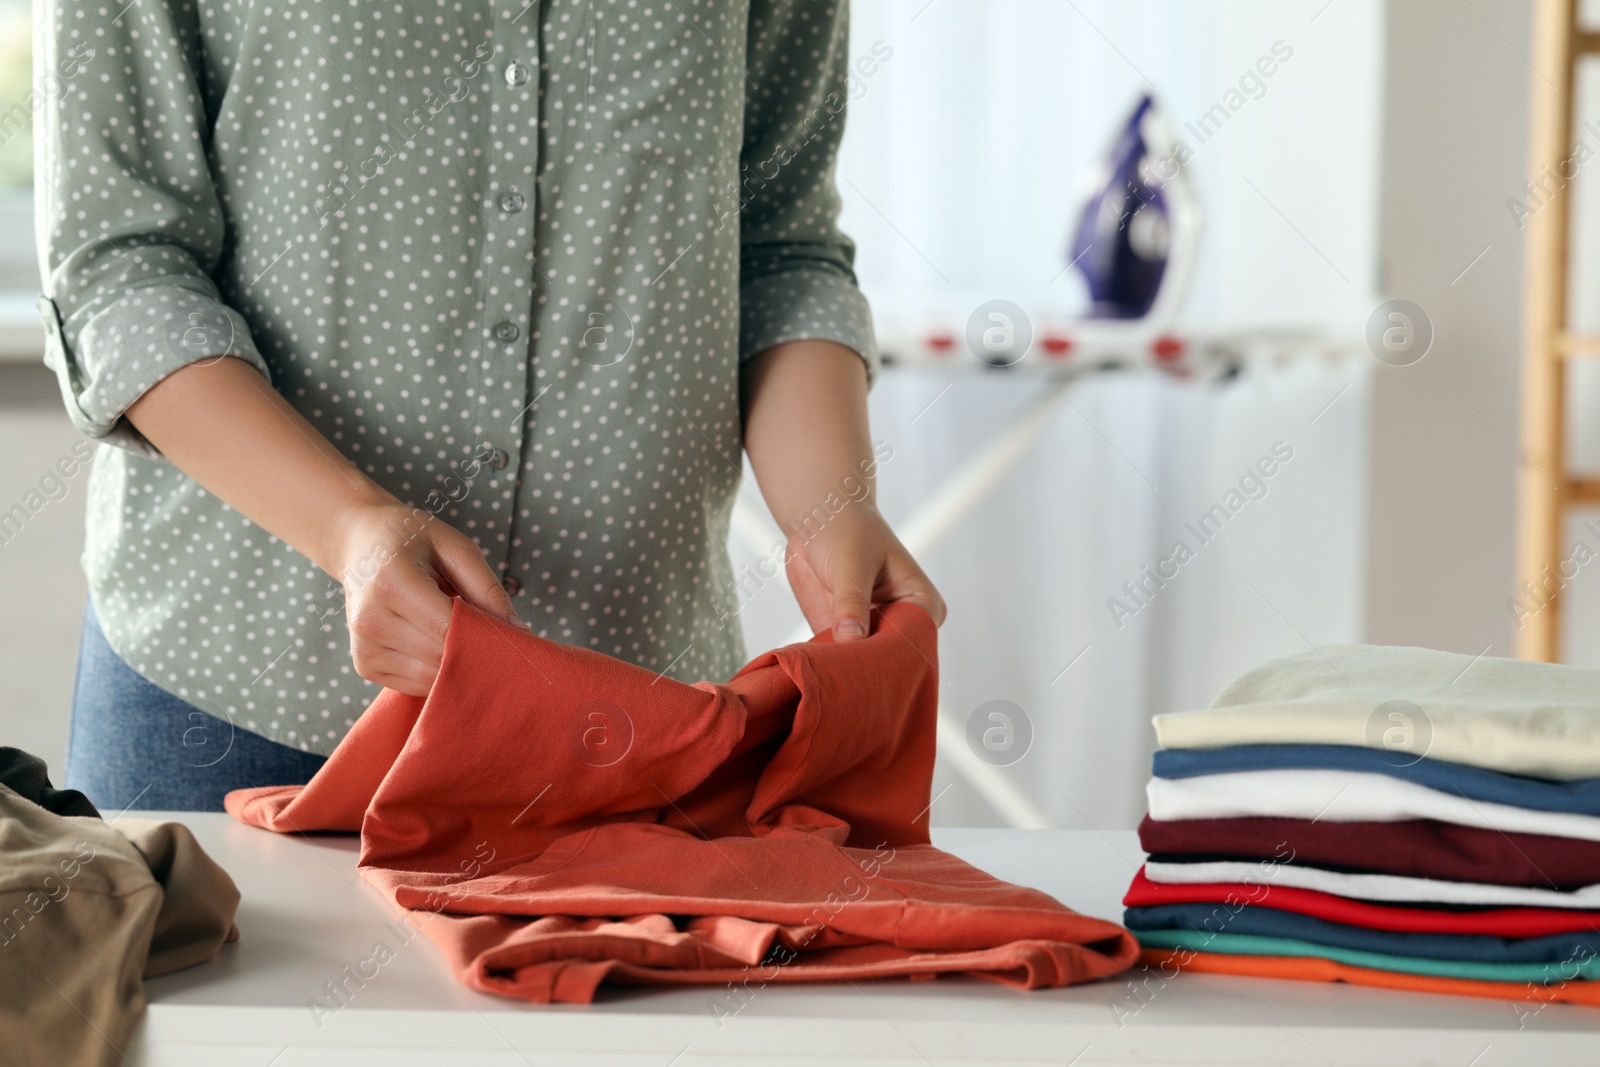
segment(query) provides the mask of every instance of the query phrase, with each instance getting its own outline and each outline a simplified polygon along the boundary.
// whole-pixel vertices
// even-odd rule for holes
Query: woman
[[[864,397],[877,363],[868,309],[853,280],[853,245],[837,231],[834,180],[848,61],[844,4],[809,0],[466,0],[454,5],[135,0],[119,13],[82,0],[46,0],[41,70],[72,57],[78,71],[46,104],[37,183],[49,356],[75,424],[104,443],[93,470],[85,563],[90,585],[66,779],[104,808],[216,809],[228,788],[307,780],[381,686],[424,695],[439,666],[454,595],[543,634],[687,679],[727,677],[743,660],[724,542],[744,448],[772,514],[791,535],[787,573],[810,625],[846,641],[866,635],[871,602],[913,600],[942,620],[943,602],[865,495],[808,523],[845,480],[874,471]]]

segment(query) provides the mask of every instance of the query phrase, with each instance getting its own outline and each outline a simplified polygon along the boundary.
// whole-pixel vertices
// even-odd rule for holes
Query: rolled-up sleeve
[[[740,357],[743,361],[775,345],[803,339],[831,340],[854,350],[865,360],[870,380],[876,378],[879,363],[870,310],[853,274],[854,244],[836,228],[840,205],[834,171],[844,127],[848,69],[848,17],[846,0],[751,0],[747,48],[745,131],[740,164]]]
[[[209,127],[198,68],[202,51],[194,7],[157,0],[135,0],[113,21],[91,0],[48,0],[40,6],[39,70],[54,72],[36,127],[36,218],[44,293],[39,303],[46,334],[46,363],[57,374],[68,413],[81,433],[149,455],[158,454],[123,417],[128,407],[162,379],[184,366],[230,356],[243,359],[271,378],[242,315],[222,301],[210,275],[223,251],[227,226],[208,160],[206,134]]]

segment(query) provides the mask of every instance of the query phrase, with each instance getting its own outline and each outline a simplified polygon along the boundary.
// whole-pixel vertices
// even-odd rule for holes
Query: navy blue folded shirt
[[[1600,931],[1568,933],[1525,939],[1511,939],[1482,935],[1393,932],[1337,923],[1303,914],[1251,904],[1244,905],[1236,912],[1222,903],[1185,903],[1125,908],[1124,923],[1131,931],[1171,929],[1204,933],[1246,934],[1294,939],[1316,944],[1398,956],[1489,963],[1538,963],[1585,959],[1600,955]]]
[[[1600,779],[1557,781],[1529,778],[1381,749],[1332,745],[1260,744],[1207,749],[1159,750],[1153,756],[1153,774],[1160,778],[1174,779],[1246,771],[1297,769],[1326,769],[1383,774],[1440,791],[1478,800],[1543,811],[1600,815]]]

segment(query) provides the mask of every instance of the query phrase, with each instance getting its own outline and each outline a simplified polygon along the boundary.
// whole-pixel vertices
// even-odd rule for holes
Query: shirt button
[[[516,577],[508,575],[503,578],[501,583],[503,588],[508,595],[515,596],[521,589],[521,585]]]
[[[525,206],[525,199],[521,194],[514,192],[507,192],[500,197],[499,204],[502,211],[507,214],[513,214],[521,211]]]
[[[493,448],[485,461],[486,466],[495,470],[502,470],[508,466],[510,458],[506,450],[497,447]]]
[[[504,79],[508,86],[519,86],[527,82],[529,78],[529,72],[526,66],[519,62],[513,61],[504,68]]]
[[[493,332],[495,338],[502,342],[509,343],[514,342],[519,336],[519,328],[515,323],[504,321],[494,325]]]

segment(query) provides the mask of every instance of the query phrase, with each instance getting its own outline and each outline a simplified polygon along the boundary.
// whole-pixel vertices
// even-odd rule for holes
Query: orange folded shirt
[[[1229,975],[1313,981],[1338,982],[1401,990],[1478,997],[1524,1002],[1525,1006],[1517,1008],[1519,1015],[1536,1013],[1544,1003],[1559,1002],[1600,1006],[1600,982],[1581,980],[1560,981],[1547,984],[1501,982],[1419,975],[1359,967],[1317,957],[1274,957],[1192,952],[1180,949],[1146,949],[1140,954],[1143,962],[1168,974],[1178,970]]]
[[[458,977],[470,987],[538,1002],[588,1002],[601,984],[736,983],[749,990],[770,982],[969,973],[1028,989],[1081,982],[1125,970],[1139,955],[1133,936],[1114,923],[1080,915],[1041,892],[1000,881],[929,844],[927,826],[935,745],[936,631],[923,609],[895,604],[877,614],[870,638],[836,645],[826,635],[760,656],[726,684],[686,685],[592,651],[554,644],[456,602],[439,677],[425,700],[386,690],[377,698],[309,784],[234,791],[225,804],[236,819],[279,832],[360,830],[362,874],[408,912],[407,921],[440,945]]]

